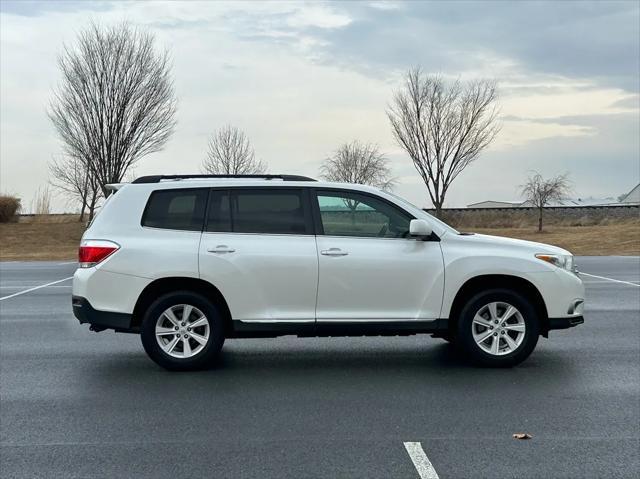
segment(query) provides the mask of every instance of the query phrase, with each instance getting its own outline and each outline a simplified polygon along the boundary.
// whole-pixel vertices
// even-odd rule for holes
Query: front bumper
[[[119,332],[138,332],[136,329],[131,327],[132,314],[109,312],[96,310],[89,302],[86,298],[79,296],[72,296],[72,305],[74,316],[78,319],[81,324],[88,323],[93,331],[101,331],[105,329],[113,329]]]

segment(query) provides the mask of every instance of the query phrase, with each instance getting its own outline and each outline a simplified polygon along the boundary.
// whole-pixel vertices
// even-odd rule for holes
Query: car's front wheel
[[[218,355],[224,342],[224,335],[221,317],[214,305],[200,294],[189,291],[179,291],[163,295],[150,305],[146,312],[142,323],[141,336],[143,347],[152,360],[164,368],[171,370],[194,370],[209,367]]]
[[[461,312],[458,322],[457,334],[458,342],[466,354],[470,356],[472,360],[483,365],[497,367],[508,367],[516,365],[526,359],[534,349],[537,343],[539,335],[539,319],[535,308],[527,298],[517,292],[506,289],[493,289],[475,295],[466,303]]]

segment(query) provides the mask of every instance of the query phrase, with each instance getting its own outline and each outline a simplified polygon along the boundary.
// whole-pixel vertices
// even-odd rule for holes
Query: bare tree
[[[543,215],[544,207],[553,201],[559,201],[567,197],[570,191],[570,186],[567,174],[559,175],[545,180],[539,173],[535,172],[521,188],[522,195],[526,198],[526,202],[530,204],[538,209],[538,232],[541,232],[543,228]]]
[[[385,155],[379,151],[378,146],[373,144],[362,144],[356,140],[342,145],[335,151],[333,155],[325,160],[320,169],[321,176],[328,181],[363,184],[378,187],[384,189],[390,189],[393,185],[394,180],[391,176],[391,170],[388,165],[388,161]]]
[[[256,159],[254,150],[244,132],[233,126],[227,125],[212,134],[209,140],[207,155],[203,163],[202,168],[205,173],[214,174],[243,175],[241,174],[258,174],[265,173],[267,169],[266,163]]]
[[[409,155],[426,185],[437,216],[440,216],[445,197],[452,183],[461,172],[479,156],[480,152],[488,146],[499,131],[497,123],[497,87],[494,81],[481,80],[464,83],[457,81],[447,84],[441,77],[425,75],[418,67],[407,72],[404,87],[397,91],[387,112],[396,141]]]
[[[388,165],[388,161],[384,154],[380,152],[378,146],[370,143],[362,144],[355,140],[350,143],[342,144],[331,157],[326,158],[320,169],[321,176],[328,181],[362,184],[370,185],[384,189],[392,189],[394,180],[391,176],[391,171]],[[343,199],[345,206],[351,210],[351,220],[355,225],[356,217],[356,210],[360,203],[351,199]]]
[[[70,199],[81,203],[80,222],[84,221],[85,212],[88,212],[88,221],[92,221],[96,206],[102,192],[99,183],[95,177],[89,173],[84,163],[79,159],[67,156],[57,159],[53,159],[49,165],[52,185],[60,190]]]
[[[64,150],[69,156],[79,159],[90,174],[96,178],[104,195],[109,196],[105,184],[119,182],[132,165],[146,155],[160,150],[173,132],[176,105],[170,73],[170,60],[167,52],[158,55],[154,48],[154,37],[124,24],[108,28],[93,24],[80,34],[74,47],[65,47],[58,60],[63,79],[54,93],[48,114],[64,145]]]

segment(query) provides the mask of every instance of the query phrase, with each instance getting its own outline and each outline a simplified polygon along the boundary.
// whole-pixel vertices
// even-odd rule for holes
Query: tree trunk
[[[84,201],[83,200],[82,205],[81,211],[80,213],[79,222],[82,222],[84,219],[85,210],[86,206],[86,202]]]
[[[539,208],[538,225],[538,232],[542,232],[543,220],[543,208]]]
[[[434,204],[435,211],[435,215],[438,219],[442,219],[442,205],[441,203],[438,203]]]
[[[97,201],[98,197],[98,193],[94,191],[93,195],[92,196],[91,201],[88,206],[89,210],[89,215],[88,222],[90,223],[92,220],[94,216],[95,208]]]

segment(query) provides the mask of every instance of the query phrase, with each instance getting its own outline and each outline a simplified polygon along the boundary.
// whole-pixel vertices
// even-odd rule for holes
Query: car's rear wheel
[[[458,322],[458,342],[464,351],[472,360],[483,365],[497,367],[508,367],[516,365],[526,359],[534,349],[537,343],[539,335],[539,319],[535,308],[528,299],[517,292],[505,289],[495,289],[479,293],[471,298],[462,309]]]
[[[163,295],[151,304],[146,312],[142,323],[141,336],[143,347],[152,360],[164,368],[171,370],[197,370],[210,366],[218,355],[224,342],[222,319],[214,305],[200,294],[189,291],[179,291]]]

